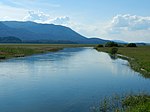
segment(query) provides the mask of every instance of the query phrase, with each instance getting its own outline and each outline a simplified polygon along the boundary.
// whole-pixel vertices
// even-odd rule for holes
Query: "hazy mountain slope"
[[[22,40],[33,40],[41,37],[43,35],[37,35],[34,33],[25,29],[19,28],[11,28],[0,22],[0,37],[6,37],[11,36],[20,38]]]
[[[21,43],[23,41],[21,39],[14,37],[8,36],[10,37],[0,37],[0,43]]]
[[[1,22],[0,23],[0,37],[14,36],[15,37],[19,38],[24,41],[35,41],[33,42],[39,41],[37,42],[44,41],[59,41],[59,44],[61,41],[70,42],[80,43],[91,44],[95,44],[104,43],[107,41],[105,40],[104,40],[96,38],[92,38],[90,39],[85,37],[74,31],[70,28],[64,26],[51,24],[43,24],[32,22],[27,22],[9,21],[3,21]]]
[[[82,36],[71,29],[70,28],[59,25],[47,24],[42,24],[31,22],[23,22],[9,21],[5,21],[7,22],[2,22],[6,25],[12,28],[18,28],[25,29],[32,32],[36,35],[42,35],[39,37],[35,39],[40,40],[42,39],[43,40],[47,39],[50,40],[48,39],[53,40],[63,40],[82,41],[87,39],[83,36]]]

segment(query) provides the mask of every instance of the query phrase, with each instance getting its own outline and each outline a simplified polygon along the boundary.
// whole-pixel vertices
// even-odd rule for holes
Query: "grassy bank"
[[[132,69],[134,69],[136,71],[141,72],[139,73],[143,74],[144,77],[149,77],[150,79],[150,46],[141,46],[137,47],[118,47],[118,54],[125,55],[120,57],[123,58],[124,58],[128,60]],[[101,47],[97,48],[98,51],[107,52],[109,53],[110,52],[112,48],[110,47]],[[126,57],[125,57],[123,56],[128,56]],[[126,58],[128,57],[129,57],[130,58]]]
[[[92,112],[150,112],[150,95],[145,94],[141,93],[143,94],[133,95],[128,95],[122,96],[116,95],[112,97],[106,98],[104,98],[104,99],[100,104],[98,107],[94,107],[92,108]]]
[[[119,96],[112,98],[108,98],[104,99],[102,103],[101,103],[99,107],[95,108],[93,112],[110,112],[108,111],[117,112],[150,112],[150,95],[144,94],[140,94],[138,95],[128,95],[122,98],[118,97]],[[118,47],[117,56],[124,59],[128,60],[132,69],[141,73],[144,77],[149,78],[150,78],[150,46],[140,46],[138,47]],[[109,53],[112,52],[112,47],[97,47],[96,49],[101,52],[105,52]]]
[[[1,60],[10,58],[19,57],[29,56],[30,55],[43,53],[50,52],[54,52],[60,50],[64,48],[79,47],[92,47],[93,45],[76,44],[0,44],[0,58]]]
[[[129,112],[150,112],[150,95],[144,94],[140,94],[142,95],[132,95],[125,97],[122,101],[123,106],[126,107],[126,111]]]

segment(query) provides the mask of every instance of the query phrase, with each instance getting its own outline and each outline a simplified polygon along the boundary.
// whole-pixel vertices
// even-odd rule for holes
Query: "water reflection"
[[[112,60],[116,60],[117,58],[117,56],[116,55],[108,54]]]

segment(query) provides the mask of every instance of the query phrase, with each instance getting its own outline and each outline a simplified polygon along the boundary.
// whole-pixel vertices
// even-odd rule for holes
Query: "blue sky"
[[[88,37],[97,37],[105,39],[121,40],[133,42],[131,41],[143,41],[150,42],[150,8],[149,3],[150,5],[150,0],[94,0],[0,0],[0,20],[10,20],[29,21],[33,21],[41,23],[49,23],[58,24],[70,27],[81,34]]]

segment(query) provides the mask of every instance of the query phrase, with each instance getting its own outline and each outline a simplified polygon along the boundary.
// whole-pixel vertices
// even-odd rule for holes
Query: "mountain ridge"
[[[24,22],[20,21],[0,21],[0,37],[4,37],[11,36],[16,37],[20,39],[25,42],[26,41],[41,41],[45,40],[50,41],[67,41],[75,43],[92,44],[101,44],[106,42],[108,41],[97,38],[87,38],[76,32],[70,28],[65,26],[59,25],[49,24],[45,24],[37,23],[29,21]]]

